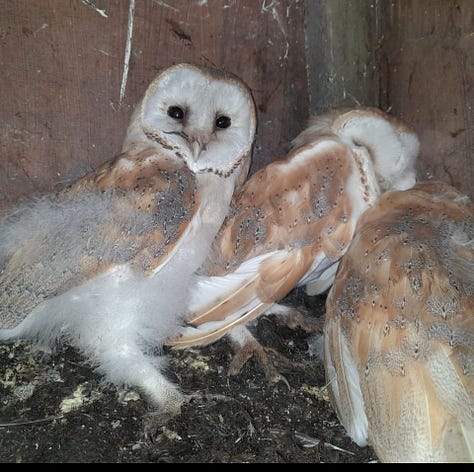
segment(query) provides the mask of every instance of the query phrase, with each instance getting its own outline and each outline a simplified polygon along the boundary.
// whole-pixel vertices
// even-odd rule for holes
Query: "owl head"
[[[308,127],[293,140],[292,147],[294,148],[304,144],[319,136],[330,133],[335,133],[356,152],[363,152],[369,155],[378,185],[383,192],[391,190],[404,190],[414,186],[416,179],[416,172],[415,167],[420,145],[419,140],[415,132],[397,118],[374,107],[359,107],[357,108],[336,108],[324,113],[312,117],[308,123]]]
[[[415,166],[420,146],[419,140],[415,132],[395,117],[375,108],[367,107],[345,113],[336,118],[332,128],[338,130],[338,134],[348,140],[357,147],[366,149],[370,155],[379,186],[382,191],[405,190],[412,187],[416,181],[416,171]]]
[[[178,64],[162,71],[149,86],[141,102],[136,108],[126,135],[123,150],[127,151],[134,147],[150,146],[159,147],[167,155],[183,160],[194,173],[209,172],[225,176],[232,174],[238,168],[240,173],[249,167],[251,150],[256,130],[256,114],[255,105],[249,88],[237,77],[224,71],[187,64]]]

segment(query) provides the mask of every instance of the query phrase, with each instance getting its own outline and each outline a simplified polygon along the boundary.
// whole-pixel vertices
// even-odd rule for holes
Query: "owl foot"
[[[203,403],[210,401],[235,401],[235,398],[220,394],[198,394],[182,395],[182,402],[179,408],[174,410],[166,409],[153,410],[145,414],[142,419],[143,429],[143,434],[146,441],[153,442],[157,436],[159,431],[169,422],[181,414],[181,407],[191,402]]]
[[[297,308],[278,304],[274,304],[271,308],[266,311],[265,314],[270,315],[276,315],[276,321],[284,323],[291,329],[295,329],[299,328],[307,332],[313,332],[322,331],[325,319],[312,317],[305,308],[301,306]]]
[[[143,416],[142,420],[143,436],[146,441],[153,442],[157,434],[157,432],[176,416],[176,415],[166,411],[157,410],[159,411],[152,411],[148,412]]]
[[[240,373],[244,365],[254,356],[257,358],[266,378],[273,383],[282,382],[290,389],[289,383],[283,375],[279,373],[275,365],[286,367],[292,366],[292,362],[274,349],[268,347],[264,347],[248,332],[250,338],[242,345],[239,343],[234,343],[234,356],[229,368],[229,375],[236,375]]]

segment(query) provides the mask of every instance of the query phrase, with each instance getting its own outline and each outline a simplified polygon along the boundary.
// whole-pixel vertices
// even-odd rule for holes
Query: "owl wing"
[[[370,442],[382,461],[472,461],[474,448],[474,206],[470,200],[448,185],[438,182],[418,183],[411,191],[386,193],[376,205],[362,216],[356,230],[353,242],[341,262],[335,282],[328,296],[325,326],[325,365],[333,404],[341,421],[352,438],[360,445]]]
[[[0,328],[14,328],[40,303],[116,266],[127,264],[136,272],[148,278],[160,270],[176,249],[182,237],[190,228],[199,202],[193,173],[181,163],[159,154],[153,148],[123,154],[77,182],[65,191],[54,197],[46,197],[18,209],[3,220],[1,232],[2,240],[11,242],[2,244],[0,259],[3,267],[0,276]]]
[[[356,220],[367,204],[364,200],[365,183],[357,178],[353,152],[335,136],[325,136],[295,150],[284,159],[274,162],[251,177],[236,197],[230,215],[218,235],[192,298],[188,324],[179,337],[168,341],[175,348],[211,343],[233,328],[258,316],[291,291],[295,286],[316,281],[334,265],[345,251],[351,239]]]

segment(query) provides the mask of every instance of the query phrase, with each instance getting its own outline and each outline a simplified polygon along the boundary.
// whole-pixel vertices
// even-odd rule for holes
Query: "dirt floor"
[[[197,395],[190,403],[183,406],[182,414],[163,425],[157,422],[152,410],[135,390],[121,391],[101,383],[101,379],[73,348],[65,347],[45,358],[34,352],[28,344],[20,343],[0,346],[0,462],[241,462],[279,462],[288,463],[311,462],[371,462],[377,459],[370,448],[360,448],[347,437],[330,404],[326,393],[323,367],[315,354],[307,333],[298,329],[292,330],[276,321],[276,316],[260,317],[253,330],[257,338],[266,346],[273,347],[292,361],[292,368],[277,368],[289,383],[268,383],[257,361],[250,360],[239,375],[229,377],[227,373],[233,351],[225,338],[205,348],[170,353],[170,376],[187,393]],[[286,301],[296,306],[303,305],[315,316],[322,316],[325,297],[306,297],[301,289],[291,293]]]

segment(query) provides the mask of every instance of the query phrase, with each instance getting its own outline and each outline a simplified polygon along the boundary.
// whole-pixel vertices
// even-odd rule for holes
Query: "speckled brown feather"
[[[326,327],[326,366],[332,400],[341,420],[349,432],[367,421],[366,436],[382,461],[472,461],[474,448],[474,205],[468,198],[446,184],[439,182],[424,182],[407,191],[387,193],[361,217],[353,241],[339,268],[335,282],[327,300]],[[362,396],[366,418],[356,407],[358,394]]]
[[[113,161],[104,165],[95,172],[84,177],[71,188],[71,192],[93,189],[102,192],[112,191],[118,205],[130,205],[134,211],[150,215],[152,219],[153,230],[141,235],[126,235],[122,227],[105,227],[101,236],[112,244],[120,237],[124,244],[134,244],[136,250],[131,263],[137,269],[149,274],[172,252],[176,243],[180,240],[200,203],[195,183],[195,177],[183,161],[159,155],[155,149],[151,148],[140,151],[133,151],[120,155]]]
[[[169,341],[174,347],[186,347],[213,341],[235,327],[256,317],[291,291],[310,270],[316,257],[326,257],[333,263],[340,258],[350,241],[353,227],[350,217],[352,210],[350,197],[346,194],[346,181],[356,171],[352,152],[334,136],[324,136],[312,143],[316,150],[308,153],[311,146],[304,146],[295,150],[284,159],[274,162],[252,176],[236,196],[229,216],[214,242],[210,256],[202,271],[211,276],[229,274],[245,261],[273,251],[284,250],[289,252],[274,254],[261,263],[256,274],[235,291],[223,296],[220,301],[212,300],[210,304],[188,318],[190,325],[197,326],[212,321],[222,321],[237,309],[258,298],[261,303],[237,322],[233,320],[216,335],[201,337],[200,333],[189,334]],[[301,158],[303,152],[308,154]]]
[[[160,155],[153,148],[138,152],[124,153],[78,181],[58,196],[58,202],[66,203],[70,200],[80,200],[88,195],[101,194],[108,203],[108,211],[117,215],[108,218],[101,227],[96,241],[76,247],[78,252],[73,255],[66,254],[62,256],[64,269],[59,271],[54,263],[47,264],[37,259],[43,241],[39,238],[25,246],[18,247],[0,274],[0,284],[2,288],[0,295],[0,323],[3,328],[12,328],[43,300],[60,294],[92,277],[100,274],[116,264],[128,263],[139,273],[148,276],[163,262],[172,251],[189,224],[199,204],[199,200],[195,187],[194,175],[183,163]],[[131,221],[138,216],[146,220],[146,225],[133,226]],[[66,263],[68,257],[72,257],[70,263]]]
[[[200,272],[204,278],[199,283],[189,310],[188,323],[197,329],[186,328],[180,337],[169,341],[174,347],[185,347],[208,342],[210,331],[215,330],[224,333],[238,324],[237,318],[241,317],[242,323],[258,316],[286,295],[297,285],[305,285],[309,294],[322,293],[330,286],[339,260],[349,246],[358,217],[376,201],[383,190],[411,186],[415,180],[414,164],[419,144],[417,137],[408,127],[398,120],[377,109],[363,108],[359,109],[337,109],[313,118],[308,127],[293,142],[294,147],[287,157],[272,163],[252,176],[235,198],[230,213],[216,239],[207,261]],[[228,330],[222,325],[228,322]]]
[[[222,275],[233,270],[246,260],[271,251],[292,247],[297,249],[307,246],[312,246],[311,257],[316,251],[324,250],[336,260],[341,256],[338,248],[347,245],[349,229],[341,231],[346,227],[351,210],[351,204],[345,193],[345,184],[353,168],[351,160],[348,156],[349,150],[334,137],[330,141],[330,149],[315,152],[301,160],[295,159],[305,147],[291,153],[284,159],[274,162],[254,175],[237,195],[231,211],[232,216],[226,222],[217,237],[206,269],[209,275]],[[327,141],[321,137],[320,142]],[[319,235],[315,240],[314,235]]]

